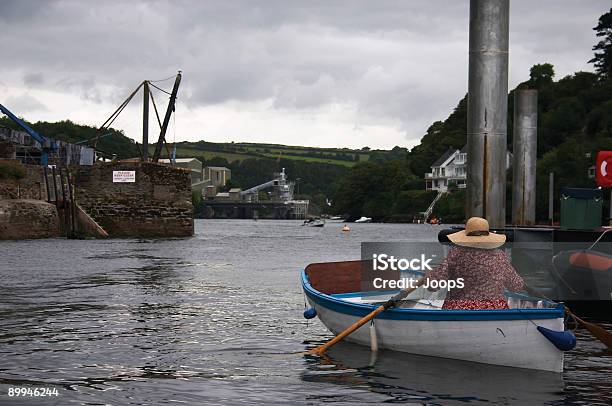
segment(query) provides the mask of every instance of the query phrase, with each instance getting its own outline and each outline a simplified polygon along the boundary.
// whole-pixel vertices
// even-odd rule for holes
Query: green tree
[[[554,82],[553,79],[555,74],[553,65],[549,63],[544,63],[542,64],[537,64],[531,67],[530,72],[529,87],[539,89]]]
[[[430,171],[431,164],[437,159],[450,147],[460,149],[467,143],[467,94],[459,102],[455,109],[445,121],[436,121],[428,128],[427,132],[421,140],[421,143],[413,148],[408,155],[410,166],[412,173],[423,179],[424,174]]]
[[[594,56],[589,62],[594,64],[596,73],[601,80],[606,80],[612,77],[612,7],[608,12],[602,15],[599,19],[597,26],[592,29],[596,31],[596,36],[602,39],[598,43],[593,46]]]

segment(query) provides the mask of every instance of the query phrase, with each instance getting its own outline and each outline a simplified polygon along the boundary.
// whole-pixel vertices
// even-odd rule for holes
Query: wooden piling
[[[63,220],[65,232],[65,236],[69,238],[70,232],[70,226],[68,214],[68,208],[66,196],[66,191],[65,186],[64,179],[61,167],[58,167],[58,171],[60,180],[60,184],[62,199],[62,203],[61,207],[62,207]]]

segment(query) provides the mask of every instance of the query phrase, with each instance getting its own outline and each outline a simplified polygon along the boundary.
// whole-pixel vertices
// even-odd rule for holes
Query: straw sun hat
[[[491,249],[496,248],[504,244],[506,236],[502,234],[498,234],[489,231],[489,224],[486,219],[478,217],[472,217],[466,222],[465,229],[459,232],[448,235],[448,239],[455,244],[461,246],[485,249]]]

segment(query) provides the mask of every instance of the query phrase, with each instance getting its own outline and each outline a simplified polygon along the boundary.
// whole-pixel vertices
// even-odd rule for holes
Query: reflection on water
[[[444,404],[487,403],[541,404],[559,399],[559,394],[565,388],[561,374],[496,366],[386,351],[382,351],[377,354],[351,343],[340,343],[319,361],[311,361],[302,375],[302,379],[311,382],[328,383],[344,386],[365,387],[373,393],[384,395],[392,402],[410,402]]]
[[[182,402],[186,404],[286,403],[311,404],[330,402],[337,404],[404,402],[433,404],[462,403],[513,403],[531,399],[541,402],[611,403],[612,357],[602,351],[601,345],[580,333],[578,349],[569,354],[563,376],[384,352],[373,362],[368,348],[342,344],[330,351],[329,358],[306,359],[296,353],[331,336],[317,320],[303,320],[304,299],[299,282],[299,270],[309,263],[360,258],[360,241],[436,241],[437,227],[426,225],[355,224],[347,234],[340,231],[342,224],[329,223],[323,228],[300,227],[300,221],[197,221],[195,237],[186,239],[79,241],[55,240],[0,242],[0,404],[21,404],[6,397],[9,386],[56,387],[61,395],[56,399],[24,399],[22,404],[164,404]]]

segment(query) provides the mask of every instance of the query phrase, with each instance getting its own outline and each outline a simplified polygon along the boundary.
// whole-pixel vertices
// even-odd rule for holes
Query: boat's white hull
[[[406,320],[374,319],[378,348],[388,349],[416,354],[514,367],[560,372],[563,370],[563,352],[559,350],[536,329],[536,324],[557,331],[563,331],[563,318],[535,320],[490,320],[456,321]],[[331,332],[338,334],[360,319],[360,317],[334,311],[319,305],[309,298],[310,304],[315,308],[320,319]],[[371,346],[369,323],[348,336],[347,340],[367,346]]]
[[[355,220],[355,223],[370,223],[372,220],[372,218],[363,218],[362,216],[362,218]]]

